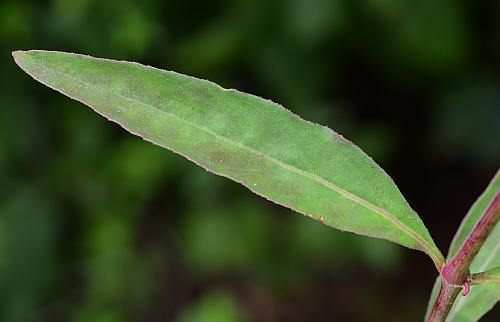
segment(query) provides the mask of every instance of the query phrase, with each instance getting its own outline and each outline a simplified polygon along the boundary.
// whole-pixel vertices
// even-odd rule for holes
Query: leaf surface
[[[485,272],[477,274],[474,278],[474,282],[486,288],[496,297],[497,301],[500,301],[500,267],[496,267]]]
[[[95,58],[83,55],[44,51],[20,51],[12,53],[18,65],[35,79],[60,92],[91,107],[97,112],[146,140],[178,153],[209,171],[229,178],[242,184],[255,193],[273,201],[338,229],[389,240],[427,253],[438,268],[443,264],[443,258],[418,215],[412,210],[390,177],[369,157],[356,146],[328,128],[304,120],[279,105],[252,95],[226,89],[207,81],[134,63]]]
[[[455,301],[446,320],[448,322],[471,322],[479,320],[486,313],[493,308],[497,301],[493,293],[484,285],[473,285],[468,296],[458,296]],[[449,260],[456,254],[458,250],[498,192],[500,191],[500,170],[499,170],[483,193],[471,207],[461,224],[451,244],[447,259]],[[496,225],[491,234],[481,248],[470,267],[471,273],[483,272],[498,266],[500,266],[500,225]],[[429,313],[434,302],[432,299],[441,284],[436,282],[432,292],[427,313]]]

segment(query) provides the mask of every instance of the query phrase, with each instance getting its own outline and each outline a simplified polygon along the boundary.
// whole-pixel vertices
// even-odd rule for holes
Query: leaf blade
[[[180,154],[209,171],[229,178],[242,184],[258,195],[339,229],[392,241],[407,247],[422,250],[430,256],[438,267],[442,264],[443,258],[421,220],[409,206],[390,177],[356,146],[328,128],[303,120],[277,104],[233,90],[224,89],[214,83],[133,63],[113,61],[75,54],[41,51],[13,52],[17,64],[35,79],[60,92],[91,107],[97,112],[144,139]]]
[[[496,267],[488,270],[489,271],[479,273],[472,275],[471,280],[471,284],[476,284],[482,286],[487,289],[495,296],[497,301],[500,301],[500,267]]]

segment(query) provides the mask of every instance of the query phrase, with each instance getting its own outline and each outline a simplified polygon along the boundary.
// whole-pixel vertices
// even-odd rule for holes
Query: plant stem
[[[438,297],[433,307],[433,309],[427,320],[429,322],[436,322],[445,321],[446,318],[453,304],[455,299],[460,292],[460,288],[450,284],[443,280],[442,280],[440,292]]]
[[[441,289],[432,311],[428,318],[428,322],[440,322],[445,320],[453,304],[456,297],[459,293],[462,286],[466,283],[470,273],[469,268],[473,260],[499,220],[500,218],[500,191],[494,198],[456,254],[448,263],[446,263],[441,271],[442,281]]]
[[[444,267],[442,271],[442,276],[448,283],[456,285],[462,285],[466,280],[469,274],[469,267],[475,257],[497,223],[500,217],[500,193],[497,194],[490,204],[457,253]]]

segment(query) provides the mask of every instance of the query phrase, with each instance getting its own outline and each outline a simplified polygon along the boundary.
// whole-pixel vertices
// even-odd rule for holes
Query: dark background
[[[84,53],[99,57],[130,60],[215,81],[225,87],[237,89],[275,100],[309,120],[326,125],[358,144],[388,172],[426,224],[443,254],[465,213],[500,165],[500,6],[497,1],[287,0],[194,1],[130,0],[17,1],[2,0],[0,10],[0,321],[64,321],[87,322],[144,321],[206,322],[245,321],[421,321],[436,273],[432,262],[424,254],[382,241],[337,231],[267,202],[235,183],[210,174],[174,154],[140,140],[83,106],[33,81],[15,65],[9,52],[19,49],[46,49]],[[499,316],[498,310],[489,313],[484,321],[495,321]]]

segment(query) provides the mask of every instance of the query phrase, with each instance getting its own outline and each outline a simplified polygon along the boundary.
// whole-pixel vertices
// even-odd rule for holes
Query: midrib
[[[422,239],[419,235],[388,212],[372,204],[366,200],[345,190],[317,175],[305,171],[285,163],[266,154],[244,145],[238,142],[232,141],[225,137],[207,128],[185,119],[181,118],[170,112],[161,109],[153,105],[148,104],[133,98],[112,90],[105,90],[105,91],[122,98],[142,105],[148,108],[152,108],[166,114],[179,121],[187,124],[230,144],[235,145],[242,149],[264,158],[269,161],[274,163],[283,168],[290,171],[309,178],[338,193],[346,198],[367,208],[391,222],[402,231],[414,239],[421,247],[434,261],[437,266],[439,261],[439,255],[437,255],[424,239]],[[43,65],[47,69],[63,76],[85,84],[102,91],[103,89],[87,80],[78,78],[53,68]],[[165,72],[166,71],[154,68],[155,71]],[[146,66],[140,65],[144,68]]]

